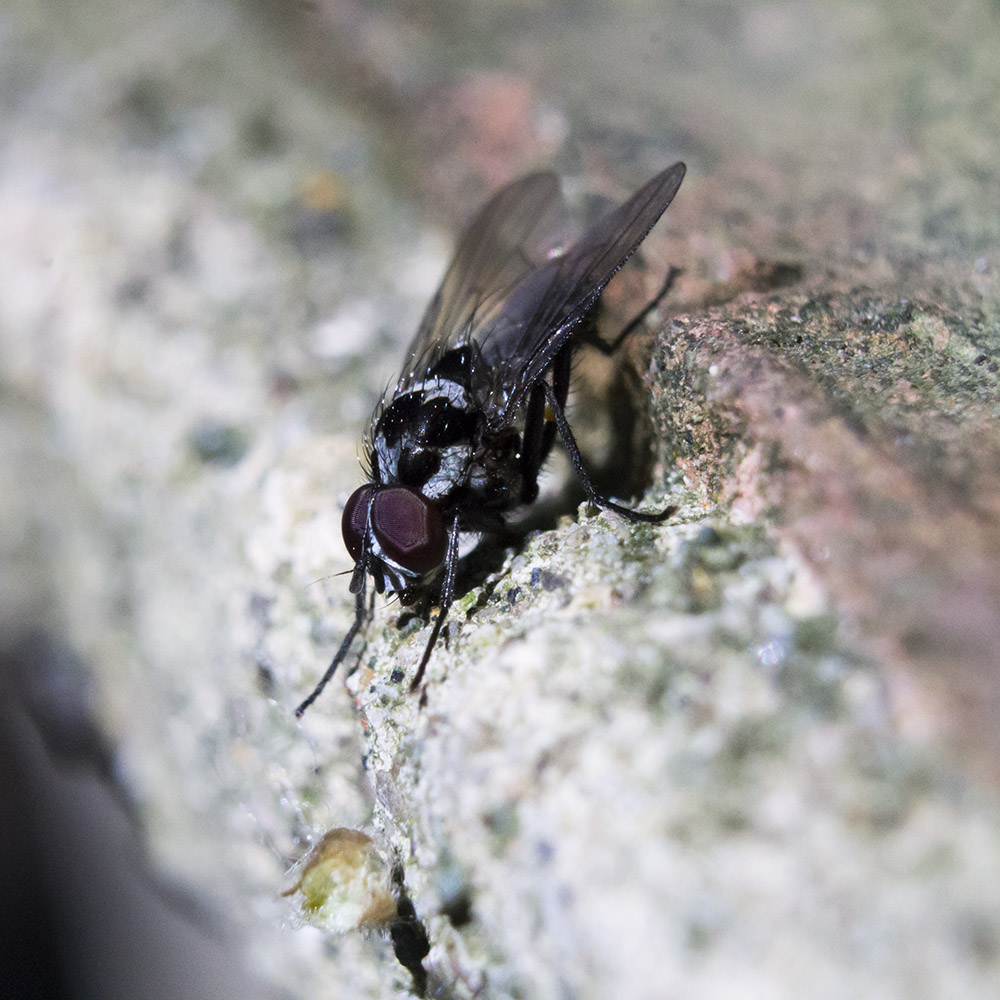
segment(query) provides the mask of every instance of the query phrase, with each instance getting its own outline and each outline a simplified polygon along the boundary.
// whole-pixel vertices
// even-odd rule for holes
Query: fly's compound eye
[[[371,501],[371,527],[385,555],[403,569],[422,576],[437,568],[443,562],[447,547],[447,534],[443,518],[439,509],[414,490],[403,487],[381,488]]]
[[[368,519],[368,512],[374,488],[371,484],[362,486],[352,493],[345,506],[342,519],[342,530],[344,541],[350,555],[356,562],[361,558],[365,533]]]

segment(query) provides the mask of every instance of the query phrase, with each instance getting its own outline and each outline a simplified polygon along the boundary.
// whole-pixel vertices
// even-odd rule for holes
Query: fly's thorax
[[[373,467],[379,482],[404,485],[418,490],[429,499],[444,501],[467,480],[481,418],[466,388],[457,381],[436,377],[417,384],[410,390],[394,398],[378,420],[372,440]]]

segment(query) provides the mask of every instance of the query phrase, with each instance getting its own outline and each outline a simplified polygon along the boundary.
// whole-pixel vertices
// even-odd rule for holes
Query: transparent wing
[[[639,191],[561,252],[559,238],[567,231],[558,179],[551,173],[532,174],[505,187],[486,204],[460,241],[456,255],[417,332],[400,379],[388,397],[398,395],[426,377],[449,350],[467,344],[473,348],[465,359],[466,381],[491,425],[503,426],[517,408],[526,390],[542,376],[559,350],[594,307],[608,282],[629,258],[671,202],[684,177],[685,165],[678,162],[649,181]]]
[[[637,193],[597,223],[563,253],[522,276],[489,326],[478,327],[474,337],[491,382],[489,401],[482,401],[491,423],[500,426],[517,407],[526,389],[541,377],[567,339],[596,304],[606,285],[642,242],[673,199],[687,171],[684,164],[678,162],[646,183]]]
[[[471,341],[494,323],[512,292],[545,261],[546,254],[556,247],[565,218],[558,177],[548,172],[528,175],[502,188],[480,211],[462,237],[445,277],[430,305],[411,344],[404,369],[392,394],[397,395],[425,377],[446,351]]]

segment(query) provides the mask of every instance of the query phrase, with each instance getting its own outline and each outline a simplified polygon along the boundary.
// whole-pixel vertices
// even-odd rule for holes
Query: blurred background
[[[891,906],[920,912],[904,955],[852,951],[847,920],[821,990],[763,946],[746,960],[763,995],[985,996],[1000,974],[996,836],[998,583],[996,384],[1000,277],[1000,6],[990,0],[901,3],[755,2],[246,0],[92,0],[74,3],[0,2],[0,477],[0,890],[3,997],[325,996],[342,998],[405,995],[412,983],[383,939],[290,928],[285,872],[324,828],[370,824],[375,803],[354,708],[339,686],[303,728],[290,715],[350,621],[339,507],[357,482],[360,435],[441,275],[460,225],[491,190],[528,169],[557,169],[572,201],[622,197],[677,158],[688,163],[686,184],[643,252],[684,269],[674,297],[685,316],[799,280],[796,293],[831,310],[831,330],[874,322],[859,302],[925,303],[945,318],[923,330],[942,351],[964,330],[960,375],[935,383],[936,361],[864,389],[885,417],[879,455],[948,474],[917,496],[887,486],[901,506],[870,516],[908,526],[901,547],[921,554],[901,572],[918,583],[901,597],[843,568],[828,523],[808,526],[833,501],[808,499],[782,519],[853,627],[871,631],[907,738],[947,741],[950,792],[934,802],[941,839],[960,842],[942,882],[903,882]],[[697,982],[708,996],[739,996],[743,965],[720,966],[699,981],[695,957],[641,995],[673,996]],[[843,349],[812,369],[830,415],[840,418],[864,385]],[[718,455],[683,468],[704,517],[747,497],[710,479],[733,472]],[[955,626],[944,651],[916,627],[946,592],[960,595],[942,616]],[[436,986],[441,996],[511,996],[484,978]],[[608,295],[623,315],[643,300],[643,278]],[[943,662],[953,702],[920,686]],[[743,523],[773,516],[764,502],[740,506]],[[838,458],[846,492],[861,474]],[[947,932],[928,915],[943,894]],[[681,468],[658,452],[661,480]]]

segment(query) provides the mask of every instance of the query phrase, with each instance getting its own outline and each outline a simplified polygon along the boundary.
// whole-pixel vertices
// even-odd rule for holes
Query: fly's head
[[[350,588],[352,593],[358,593],[363,586],[365,573],[372,575],[377,593],[404,593],[418,587],[437,572],[444,561],[448,543],[447,531],[441,509],[414,488],[396,485],[384,486],[370,483],[360,487],[351,495],[344,509],[342,527],[345,544],[356,565]]]

